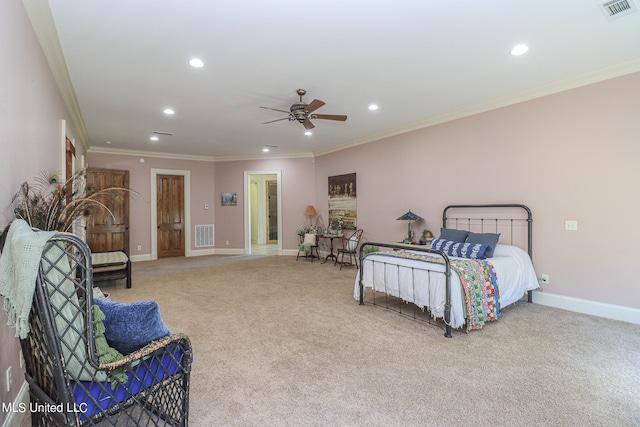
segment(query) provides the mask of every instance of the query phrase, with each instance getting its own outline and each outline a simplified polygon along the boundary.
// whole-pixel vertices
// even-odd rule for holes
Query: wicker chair
[[[31,401],[31,426],[187,426],[192,349],[188,336],[181,334],[175,334],[156,340],[115,362],[101,364],[96,352],[96,340],[94,336],[94,323],[92,269],[89,250],[84,242],[71,234],[57,233],[46,245],[40,261],[36,290],[29,316],[30,330],[26,338],[21,340]],[[119,373],[119,382],[113,382],[114,373]]]
[[[358,265],[357,261],[358,257],[357,249],[358,251],[359,242],[363,233],[363,229],[357,229],[348,239],[344,239],[342,249],[338,249],[336,258],[334,264],[334,266],[339,263],[341,270],[343,265],[355,265],[356,269]],[[348,262],[344,262],[344,258],[347,254],[349,258]]]

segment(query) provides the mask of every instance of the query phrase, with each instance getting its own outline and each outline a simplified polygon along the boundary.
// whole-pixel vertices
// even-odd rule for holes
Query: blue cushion
[[[499,239],[500,234],[492,233],[477,233],[469,232],[467,237],[466,242],[471,243],[476,243],[485,244],[489,246],[485,253],[486,257],[489,258],[493,257],[493,254]]]
[[[161,318],[158,302],[152,301],[143,301],[130,304],[97,299],[93,301],[105,314],[104,324],[105,328],[105,336],[109,344],[123,354],[128,354],[143,347],[154,340],[170,335],[170,331]]]
[[[163,352],[159,353],[155,357],[146,359],[142,362],[135,365],[127,373],[128,379],[125,384],[114,386],[110,383],[89,382],[83,381],[70,383],[71,389],[75,402],[82,410],[79,414],[79,419],[83,421],[97,414],[105,411],[136,394],[142,389],[147,389],[181,370],[181,361],[183,356],[182,349],[179,345],[169,345]]]
[[[439,239],[449,240],[450,241],[464,243],[466,239],[469,232],[465,230],[451,229],[445,228],[441,228],[441,233]]]
[[[434,239],[430,248],[439,250],[450,256],[474,259],[485,259],[486,257],[485,253],[487,249],[488,245],[484,244],[464,243],[441,239]]]

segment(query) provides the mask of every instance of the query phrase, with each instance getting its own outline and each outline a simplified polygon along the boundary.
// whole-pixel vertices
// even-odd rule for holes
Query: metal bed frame
[[[531,210],[523,204],[462,204],[446,206],[443,211],[442,222],[444,228],[460,228],[468,230],[474,229],[484,233],[488,227],[494,232],[499,232],[501,226],[506,225],[509,232],[509,244],[514,245],[514,226],[519,223],[526,222],[526,248],[528,255],[532,260],[532,225],[533,221]],[[449,258],[444,252],[419,245],[412,245],[410,250],[434,254],[443,259],[445,268],[444,272],[433,270],[428,267],[420,268],[412,267],[412,271],[418,269],[432,273],[445,275],[445,305],[444,314],[445,332],[444,337],[452,338],[451,325],[451,267]],[[361,245],[359,253],[360,264],[359,269],[360,306],[365,304],[363,279],[364,275],[363,262],[366,256],[365,248],[375,246],[392,250],[408,249],[406,245],[370,242],[366,242]],[[516,217],[515,213],[510,217],[497,217],[497,210],[505,210],[500,213],[515,211],[519,213]],[[492,217],[488,218],[479,213],[487,210],[491,210]],[[474,211],[474,215],[460,216],[453,213],[469,212]],[[529,290],[527,294],[527,302],[531,303],[533,291]],[[375,301],[375,290],[372,305],[378,305]],[[376,252],[377,255],[384,255],[384,252]],[[429,265],[429,261],[424,261],[424,265]],[[399,314],[404,314],[400,307]]]

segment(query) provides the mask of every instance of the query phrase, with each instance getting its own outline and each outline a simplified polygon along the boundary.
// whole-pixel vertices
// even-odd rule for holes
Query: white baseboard
[[[210,255],[241,255],[245,254],[244,249],[230,249],[212,248],[214,249],[194,250],[188,251],[185,253],[185,257],[207,256]],[[153,260],[151,254],[142,254],[140,255],[132,255],[130,258],[131,262],[149,261]]]
[[[633,308],[570,297],[544,292],[538,292],[534,291],[533,298],[534,303],[575,312],[616,320],[637,324],[640,324],[640,309]]]
[[[10,411],[8,417],[1,426],[4,427],[19,427],[22,423],[25,417],[30,416],[29,405],[30,400],[29,397],[29,390],[28,383],[24,381],[15,400],[13,404],[14,411]]]
[[[212,254],[219,255],[244,255],[246,250],[242,249],[215,249],[215,252]]]
[[[150,261],[151,259],[151,255],[149,254],[144,254],[142,255],[134,255],[130,256],[130,260],[131,262]]]

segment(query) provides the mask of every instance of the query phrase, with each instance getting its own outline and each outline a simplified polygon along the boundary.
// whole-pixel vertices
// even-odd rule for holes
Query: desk
[[[327,262],[330,258],[337,260],[337,256],[333,251],[333,240],[336,238],[342,238],[343,234],[339,235],[335,234],[319,234],[319,237],[324,238],[330,239],[330,251],[323,263],[323,264]]]

